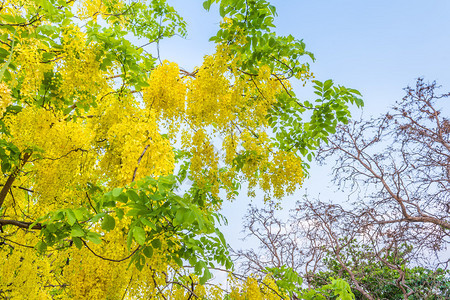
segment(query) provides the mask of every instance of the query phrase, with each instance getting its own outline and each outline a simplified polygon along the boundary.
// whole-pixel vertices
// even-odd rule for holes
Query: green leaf
[[[47,249],[47,244],[43,241],[39,241],[36,245],[35,247],[38,252],[42,253],[46,251]]]
[[[195,264],[194,269],[194,270],[196,274],[201,274],[201,272],[203,268],[203,264],[202,263],[204,262],[200,261],[199,261]]]
[[[205,284],[208,280],[212,278],[212,274],[210,273],[209,269],[205,268],[204,271],[204,273],[202,277],[200,277],[199,282],[201,285]]]
[[[147,226],[156,231],[156,225],[154,223],[147,219],[143,217],[139,219],[143,225],[144,224],[146,226]]]
[[[154,241],[153,239],[151,243],[153,247],[153,248],[158,249],[161,247],[161,241],[158,239],[154,239]]]
[[[331,79],[327,80],[326,80],[323,85],[323,90],[325,91],[329,89],[333,84],[333,83]]]
[[[66,212],[67,220],[69,225],[72,226],[76,223],[76,217],[74,213],[71,209],[67,209]]]
[[[121,193],[117,198],[117,200],[123,203],[127,203],[128,202],[128,198],[127,194],[123,193]],[[114,207],[115,206],[115,202],[114,204],[110,207]]]
[[[79,221],[83,221],[84,219],[84,213],[82,209],[77,209],[73,210],[73,212],[74,213],[77,220]]]
[[[81,238],[77,237],[73,237],[72,240],[75,245],[78,249],[81,249],[83,244]]]
[[[100,213],[94,216],[89,220],[93,223],[94,223],[101,219],[102,218],[107,214],[103,212],[101,213]]]
[[[189,225],[193,223],[195,219],[195,214],[191,211],[189,211],[185,214],[184,219],[184,223],[187,225]]]
[[[173,259],[177,264],[179,267],[183,267],[183,263],[181,259],[180,258],[175,256],[174,258],[173,256]]]
[[[148,246],[144,248],[143,251],[144,255],[148,258],[151,258],[153,254],[153,248]]]
[[[134,227],[133,232],[133,237],[139,245],[144,245],[146,238],[146,234],[145,230],[141,227]]]
[[[120,220],[123,218],[124,214],[124,213],[123,209],[117,208],[115,208],[115,211],[118,218]]]
[[[101,242],[101,235],[97,233],[93,232],[88,232],[86,236],[86,239],[90,241],[91,241],[96,244],[100,244]]]
[[[195,265],[197,262],[197,258],[194,254],[193,256],[189,257],[189,260],[188,258],[189,264],[196,266]]]
[[[127,216],[136,216],[142,212],[142,210],[140,209],[133,209],[127,212]]]
[[[9,171],[11,167],[11,163],[10,163],[6,161],[7,162],[2,162],[1,167],[2,172],[5,173]]]
[[[119,197],[119,196],[122,192],[123,189],[121,188],[116,188],[112,190],[112,196],[116,198]]]
[[[102,229],[109,231],[114,229],[115,227],[115,220],[112,216],[106,215],[103,219],[102,226],[101,224]]]
[[[205,10],[209,11],[212,3],[212,0],[207,0],[203,2],[203,6]]]
[[[175,220],[173,222],[174,226],[176,226],[180,224],[183,224],[185,215],[187,211],[187,209],[183,208],[179,209],[178,209],[176,213]]]
[[[131,229],[128,233],[127,240],[127,246],[128,250],[130,250],[133,238],[133,232]]]
[[[139,195],[133,190],[127,190],[126,194],[127,194],[130,199],[135,202],[138,202],[140,199]]]
[[[84,237],[85,235],[85,233],[81,227],[77,224],[73,225],[75,226],[72,226],[71,230],[71,234],[69,234],[73,237]]]

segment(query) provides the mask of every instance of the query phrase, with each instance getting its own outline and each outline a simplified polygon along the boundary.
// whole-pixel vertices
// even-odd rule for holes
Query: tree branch
[[[22,163],[11,173],[3,187],[1,191],[0,192],[0,208],[1,208],[8,193],[19,172],[26,163],[31,156],[33,152],[25,152],[23,156]]]

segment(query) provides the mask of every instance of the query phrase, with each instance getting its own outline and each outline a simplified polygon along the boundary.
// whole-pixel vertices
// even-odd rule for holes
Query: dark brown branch
[[[87,249],[95,256],[104,260],[114,262],[120,262],[124,261],[128,259],[136,253],[140,248],[140,246],[139,246],[129,255],[128,256],[121,259],[113,259],[104,257],[94,252],[82,238],[81,240]]]
[[[18,242],[11,240],[2,236],[1,238],[0,236],[0,240],[1,239],[14,244],[22,247],[29,248],[34,248],[34,246],[26,245],[27,244],[22,244]],[[9,245],[10,247],[14,248],[13,246]]]
[[[19,189],[32,193],[34,193],[34,191],[30,189],[20,186],[16,186],[14,185],[12,186],[11,187],[11,188],[15,188]],[[1,185],[0,186],[4,186],[3,184]]]
[[[37,223],[32,227],[29,226],[33,224],[33,222],[28,222],[13,220],[0,219],[0,225],[12,225],[16,226],[20,228],[29,229],[42,230],[43,228],[42,224],[38,223]]]
[[[33,152],[25,152],[23,156],[22,161],[18,167],[13,171],[12,172],[8,178],[1,191],[0,192],[0,208],[1,208],[8,193],[19,172],[26,163],[31,156]]]
[[[87,191],[86,194],[86,196],[88,200],[90,205],[96,214],[98,214],[98,213],[94,206],[93,205],[89,195]]]
[[[137,173],[138,167],[149,146],[150,145],[146,145],[142,153],[138,159],[136,168],[135,169],[133,173],[132,181],[134,181]]]
[[[61,155],[62,156],[55,158],[45,157],[39,158],[42,159],[51,160],[53,161],[61,159],[68,156],[69,154],[73,152],[77,152],[80,151],[85,153],[89,151],[86,150],[81,148],[75,148],[77,149],[73,149],[69,151],[65,154]]]

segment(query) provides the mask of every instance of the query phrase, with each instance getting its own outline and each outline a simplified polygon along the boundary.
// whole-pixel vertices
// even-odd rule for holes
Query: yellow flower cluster
[[[108,184],[112,187],[123,186],[148,175],[156,177],[172,173],[174,166],[174,156],[170,142],[159,133],[155,112],[141,109],[138,102],[131,96],[120,99],[114,96],[104,97],[97,107],[92,110],[96,117],[91,124],[96,135],[95,140],[99,141],[98,146],[102,154],[99,158],[99,172],[103,173],[104,178],[108,180]]]
[[[277,101],[276,97],[283,89],[283,84],[285,88],[290,88],[289,83],[285,80],[278,79],[271,76],[271,69],[267,66],[262,66],[259,70],[258,78],[252,80],[253,86],[252,94],[256,95],[256,101],[250,107],[253,109],[249,109],[249,113],[253,115],[253,119],[252,117],[251,120],[257,120],[267,127],[267,123],[266,116],[269,111]],[[258,123],[254,124],[258,126]]]
[[[162,119],[166,118],[171,119],[179,117],[185,112],[185,103],[186,87],[179,75],[180,70],[177,64],[165,61],[152,72],[148,82],[150,86],[143,89],[143,98],[148,110],[149,109],[154,109]]]
[[[270,149],[270,140],[266,133],[264,132],[253,133],[247,130],[240,135],[241,145],[243,149],[244,161],[245,162],[243,166],[242,171],[249,182],[249,195],[253,195],[255,186],[256,186],[259,180],[260,176],[265,170],[269,161]]]
[[[106,6],[102,3],[105,1],[101,0],[83,0],[79,2],[78,15],[78,17],[83,20],[86,19],[92,18],[92,20],[97,21],[97,17],[102,14],[107,13]]]
[[[251,277],[249,277],[247,278],[246,287],[246,295],[247,299],[262,300],[262,296],[258,283],[256,279]]]
[[[239,282],[235,279],[228,280],[231,287],[231,292],[229,295],[229,299],[236,300],[247,300],[251,299],[260,300],[272,300],[289,299],[288,295],[283,294],[278,288],[272,276],[267,276],[262,279],[262,282],[258,282],[256,278],[249,276],[245,282]]]
[[[95,156],[91,149],[92,135],[81,122],[67,122],[62,114],[41,108],[27,107],[16,115],[9,116],[5,122],[10,129],[12,137],[11,141],[22,151],[29,149],[33,151],[35,159],[24,166],[29,175],[23,178],[19,178],[17,184],[31,185],[39,200],[28,214],[34,217],[38,217],[53,209],[60,208],[69,199],[75,199],[79,197],[76,187],[84,186],[89,179]],[[8,202],[13,200],[7,198]]]
[[[229,284],[231,287],[231,291],[229,295],[229,299],[234,300],[247,300],[251,299],[264,300],[272,300],[289,299],[289,296],[280,291],[275,281],[272,276],[265,276],[259,283],[256,278],[249,276],[244,282],[240,282],[235,278],[232,277],[228,279]]]
[[[273,157],[268,169],[261,177],[261,187],[266,191],[273,191],[274,197],[279,199],[283,197],[284,195],[293,193],[297,187],[302,185],[304,179],[304,175],[302,167],[302,162],[300,157],[291,152],[279,151],[273,154]]]
[[[44,45],[40,40],[31,38],[26,41],[26,43],[17,44],[14,49],[16,53],[15,63],[18,65],[17,78],[20,80],[13,80],[14,85],[19,88],[18,84],[21,82],[20,90],[21,96],[25,101],[30,101],[35,99],[39,90],[40,90],[42,81],[44,80],[44,74],[52,70],[53,68],[53,63],[41,63],[42,59],[42,49],[48,50],[48,46]]]
[[[97,50],[94,44],[86,45],[86,36],[78,26],[68,26],[63,29],[62,41],[64,57],[60,59],[59,63],[57,64],[59,73],[61,74],[60,94],[64,97],[68,98],[73,97],[78,101],[91,103],[98,94],[98,92],[108,87],[107,78],[109,73],[101,71],[100,66],[100,62],[97,56]]]
[[[70,259],[64,269],[64,282],[68,283],[67,296],[62,299],[105,299],[105,295],[112,299],[116,299],[121,297],[123,293],[123,287],[128,283],[125,274],[130,275],[131,271],[127,270],[128,262],[115,263],[115,264],[94,256],[85,247],[79,250],[75,248],[69,251]],[[90,247],[94,249],[98,253],[106,257],[110,257],[108,252],[101,252],[90,243]],[[125,256],[127,252],[119,248],[116,248],[116,255],[121,255]]]
[[[187,105],[186,114],[190,130],[196,131],[207,126],[211,129],[209,134],[202,130],[202,143],[206,140],[213,141],[217,135],[221,135],[224,141],[222,147],[225,151],[223,158],[229,168],[219,176],[223,187],[230,191],[232,187],[232,181],[238,174],[235,167],[236,159],[246,161],[241,170],[249,183],[249,195],[253,195],[253,190],[259,183],[267,193],[273,191],[274,196],[278,198],[286,194],[292,193],[297,186],[302,183],[303,174],[300,159],[294,156],[284,160],[288,162],[293,161],[299,163],[296,169],[288,163],[284,165],[291,167],[289,171],[298,172],[289,178],[281,176],[278,180],[274,176],[283,175],[281,171],[274,167],[275,161],[283,161],[279,153],[274,156],[270,139],[266,133],[268,125],[266,116],[277,100],[278,94],[286,90],[290,92],[291,86],[286,79],[274,77],[269,66],[260,66],[258,75],[242,74],[237,66],[241,58],[237,55],[232,55],[229,48],[225,45],[218,45],[215,54],[204,58],[204,62],[194,78],[190,78],[187,84],[188,90],[186,101]],[[191,170],[198,174],[198,170],[209,169],[214,173],[218,168],[216,163],[210,164],[217,159],[200,159],[197,151],[192,161]],[[183,137],[183,144],[186,150],[198,147],[199,139],[195,140],[189,136],[199,136],[197,132]],[[208,157],[219,156],[212,146]],[[229,26],[230,22],[225,21],[224,26]]]
[[[207,188],[209,185],[214,196],[217,196],[219,192],[218,171],[218,167],[219,159],[213,145],[209,139],[209,137],[205,130],[199,129],[190,139],[187,135],[183,137],[183,148],[192,153],[190,172],[200,188]]]
[[[254,196],[254,189],[258,184],[266,193],[266,200],[272,196],[279,199],[288,194],[292,194],[298,186],[302,185],[304,179],[304,175],[302,167],[302,162],[299,156],[291,152],[285,151],[273,151],[272,143],[267,133],[263,131],[253,132],[246,130],[239,134],[230,134],[225,137],[222,147],[225,151],[223,158],[227,165],[235,165],[243,162],[241,171],[249,183],[249,188],[248,192],[250,196]],[[223,173],[221,178],[225,185],[231,186],[231,178],[237,177],[236,167],[232,167],[228,171]]]
[[[230,92],[230,82],[226,74],[228,62],[228,57],[226,52],[218,52],[214,55],[205,57],[203,65],[198,71],[195,79],[191,79],[188,83],[187,106],[187,115],[192,124],[198,126],[213,125],[218,128],[222,128],[235,118],[233,113],[236,109],[236,105],[232,102],[233,98]]]

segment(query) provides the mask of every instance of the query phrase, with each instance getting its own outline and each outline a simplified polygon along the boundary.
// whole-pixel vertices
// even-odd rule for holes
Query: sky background
[[[393,0],[388,1],[334,0],[279,0],[270,2],[277,7],[276,32],[281,35],[291,34],[296,38],[305,41],[307,50],[313,52],[317,61],[311,64],[311,69],[319,80],[333,79],[335,83],[357,89],[363,94],[365,105],[363,110],[352,109],[354,118],[376,116],[386,112],[393,104],[404,96],[403,88],[409,85],[414,85],[417,77],[424,77],[426,82],[435,80],[443,87],[441,92],[450,91],[450,19],[448,15],[450,11],[450,0],[433,1]],[[202,0],[168,0],[187,21],[188,39],[175,38],[161,43],[160,48],[161,58],[177,62],[188,71],[202,63],[203,56],[214,52],[214,44],[208,42],[208,38],[216,34],[220,20],[216,4],[209,13],[203,10]],[[336,193],[330,181],[330,166],[312,166],[310,177],[306,179],[304,186],[294,195],[283,200],[284,215],[306,191],[312,196],[320,195],[321,200],[346,201],[345,194]],[[242,219],[251,200],[246,197],[246,192],[242,191],[240,197],[232,203],[225,202],[223,212],[229,222],[229,226],[222,228],[227,240],[234,248],[249,246],[241,241]],[[299,98],[311,96],[311,90],[303,89],[300,85],[294,90]],[[261,201],[255,198],[252,203],[261,205]]]

